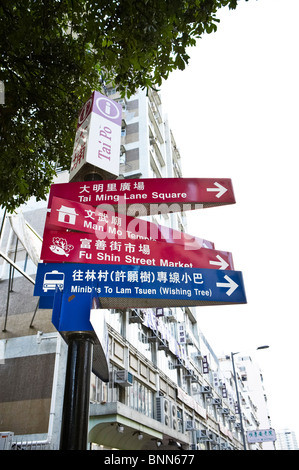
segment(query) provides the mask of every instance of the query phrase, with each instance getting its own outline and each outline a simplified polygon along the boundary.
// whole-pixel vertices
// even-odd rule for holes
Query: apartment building
[[[287,428],[279,430],[278,430],[277,434],[277,438],[276,449],[279,450],[299,450],[297,442],[297,440],[295,432]]]
[[[227,376],[221,372],[219,361],[200,329],[195,308],[184,307],[172,308],[123,309],[103,310],[108,327],[109,343],[109,382],[103,382],[93,373],[91,378],[89,440],[89,449],[156,450],[173,450],[178,449],[211,450],[242,449],[242,439],[234,385],[231,375]],[[59,449],[67,349],[66,344],[51,322],[51,310],[39,308],[38,299],[32,296],[36,267],[36,255],[40,247],[45,219],[47,202],[37,202],[32,200],[18,214],[11,216],[2,213],[1,249],[2,253],[0,290],[2,301],[0,307],[1,330],[0,339],[0,431],[10,431],[14,437],[10,440],[13,448],[38,448]],[[163,113],[159,92],[140,90],[129,99],[121,99],[115,89],[109,88],[105,91],[109,97],[122,103],[123,113],[120,155],[120,178],[166,178],[182,176],[181,157],[167,119]],[[183,231],[186,226],[185,213],[153,215],[151,221]],[[61,172],[54,182],[68,182],[68,172]]]
[[[258,364],[254,362],[250,356],[239,354],[235,356],[236,371],[238,382],[238,389],[242,411],[242,417],[245,432],[249,431],[264,430],[272,430],[271,421],[268,406],[266,393],[263,382],[263,375]],[[221,373],[228,379],[233,379],[232,370],[231,356],[223,356],[219,361]],[[275,450],[275,441],[258,443],[247,443],[247,448],[250,449],[262,448],[264,450]]]

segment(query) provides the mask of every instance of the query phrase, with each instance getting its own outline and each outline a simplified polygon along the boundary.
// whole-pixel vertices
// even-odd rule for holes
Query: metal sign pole
[[[64,397],[61,431],[60,450],[86,450],[87,446],[89,411],[90,387],[90,380],[92,363],[93,345],[93,337],[87,332],[73,332],[67,336],[68,346],[67,368],[66,373]]]
[[[62,418],[60,444],[60,450],[87,450],[90,394],[90,379],[91,375],[94,337],[88,332],[70,332],[66,337],[68,348],[67,366],[65,382],[64,400]],[[85,176],[84,180],[101,180],[102,178],[99,174],[93,173]]]
[[[122,113],[122,105],[94,90],[91,96],[81,109],[78,119],[69,177],[69,183],[76,181],[96,181],[106,179],[116,179],[119,175],[119,162],[121,135]],[[97,342],[93,331],[81,331],[80,324],[77,331],[59,329],[68,345],[68,350],[63,409],[62,416],[60,443],[60,450],[87,450],[90,390],[90,383],[94,345],[97,349]],[[84,310],[74,311],[74,317]],[[58,313],[62,314],[62,306]]]

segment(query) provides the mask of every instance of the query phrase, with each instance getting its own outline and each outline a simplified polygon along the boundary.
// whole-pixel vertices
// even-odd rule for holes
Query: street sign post
[[[79,116],[70,170],[70,181],[113,179],[119,175],[120,138],[121,131],[122,109],[120,104],[94,91],[90,99],[84,104]],[[94,334],[89,331],[75,330],[65,338],[68,345],[68,354],[62,422],[60,450],[85,450],[87,445],[89,409],[90,374],[93,352],[99,356],[94,339]],[[49,279],[51,286],[54,280]]]
[[[236,304],[247,303],[241,271],[234,271],[231,253],[214,250],[213,243],[137,218],[143,216],[179,212],[236,203],[231,180],[227,178],[207,178],[117,179],[119,172],[120,137],[122,114],[121,105],[95,91],[80,111],[70,170],[70,182],[51,185],[41,258],[46,262],[38,264],[34,294],[40,297],[40,308],[53,308],[52,322],[68,343],[68,353],[60,446],[61,450],[77,450],[86,449],[87,441],[89,402],[89,383],[93,350],[97,346],[97,375],[104,381],[108,381],[107,340],[102,337],[104,324],[98,322],[95,302],[101,309],[116,308],[140,308]],[[95,333],[97,329],[103,341],[95,343]]]

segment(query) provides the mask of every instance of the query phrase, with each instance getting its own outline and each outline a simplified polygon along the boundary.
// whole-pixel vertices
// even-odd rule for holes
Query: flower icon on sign
[[[74,246],[69,244],[68,244],[66,239],[57,237],[53,237],[52,241],[53,245],[49,246],[50,250],[54,253],[60,255],[64,255],[68,257],[69,256],[69,252],[74,249]]]

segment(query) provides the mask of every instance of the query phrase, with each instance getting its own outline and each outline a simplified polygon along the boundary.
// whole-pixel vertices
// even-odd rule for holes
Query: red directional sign
[[[210,241],[195,237],[174,229],[123,214],[118,213],[113,210],[106,210],[106,205],[100,205],[96,208],[88,204],[84,204],[57,197],[52,198],[51,212],[47,215],[46,230],[66,229],[95,234],[98,239],[122,239],[129,238],[134,240],[138,239],[164,241],[180,245],[184,245],[185,249],[198,249],[202,247],[212,249],[214,248],[214,244]]]
[[[149,179],[110,180],[53,184],[51,188],[49,200],[49,208],[52,204],[52,199],[54,196],[63,198],[78,202],[85,203],[95,206],[102,204],[109,204],[114,207],[118,207],[117,212],[128,212],[127,206],[130,205],[132,212],[128,215],[135,215],[134,210],[144,211],[143,215],[173,212],[198,209],[202,207],[211,207],[215,206],[235,203],[235,199],[231,179],[223,178],[147,178]]]
[[[148,240],[134,240],[128,237],[116,240],[100,239],[94,234],[88,233],[46,230],[44,234],[41,258],[44,262],[55,262],[88,263],[126,265],[135,265],[200,268],[230,270],[234,269],[231,253],[205,248],[190,249],[190,247],[171,243],[159,242]]]

